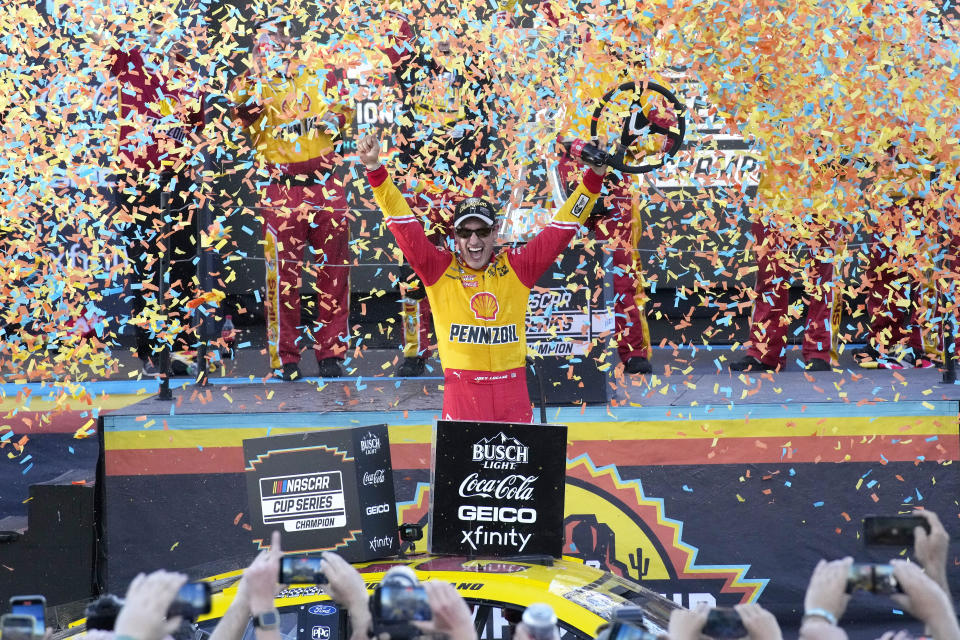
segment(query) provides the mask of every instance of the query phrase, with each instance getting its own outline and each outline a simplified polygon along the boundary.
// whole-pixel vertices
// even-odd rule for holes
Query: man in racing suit
[[[483,199],[473,197],[459,204],[454,219],[457,253],[433,245],[379,160],[380,143],[375,136],[367,136],[358,142],[358,156],[365,166],[376,202],[387,218],[387,224],[422,281],[433,306],[440,358],[444,369],[443,419],[530,422],[533,416],[526,385],[526,360],[525,319],[531,287],[574,237],[588,216],[601,190],[604,167],[593,167],[585,173],[582,183],[539,234],[524,246],[493,254],[497,225],[493,207]]]
[[[169,52],[171,45],[166,39],[169,15],[158,9],[151,18],[148,47],[112,47],[107,52],[110,74],[117,82],[119,133],[116,197],[119,221],[124,227],[127,256],[133,273],[129,290],[131,305],[131,324],[136,325],[136,349],[144,374],[159,374],[158,318],[166,318],[170,333],[177,333],[172,343],[171,365],[173,374],[186,374],[191,358],[185,354],[198,342],[187,304],[195,295],[197,221],[189,195],[194,183],[192,161],[196,142],[193,131],[203,124],[202,96],[183,56]],[[106,32],[100,24],[93,32],[94,41],[103,47],[107,41]],[[160,267],[165,261],[170,273],[162,273]],[[165,299],[159,299],[161,278]]]
[[[282,371],[284,380],[299,379],[301,306],[300,299],[302,263],[305,249],[311,247],[316,265],[317,325],[312,333],[320,377],[339,377],[346,349],[349,310],[348,213],[343,180],[336,172],[342,163],[340,129],[353,117],[334,69],[317,54],[306,59],[295,51],[296,37],[288,21],[264,25],[254,69],[239,81],[231,94],[240,120],[251,132],[257,157],[269,174],[268,182],[261,192],[267,288],[266,311],[271,368]]]
[[[464,67],[456,51],[463,44],[446,38],[431,52],[418,45],[407,15],[398,11],[386,11],[387,43],[381,50],[389,61],[400,92],[403,109],[397,116],[399,157],[404,177],[404,191],[412,194],[411,208],[429,222],[427,232],[434,244],[444,245],[450,236],[450,210],[454,202],[481,193],[484,176],[489,174],[487,159],[493,136],[488,119],[485,99],[489,83],[479,66]],[[405,377],[423,375],[430,352],[429,332],[431,321],[430,303],[413,274],[401,269],[404,290],[402,300],[404,359],[396,373]]]

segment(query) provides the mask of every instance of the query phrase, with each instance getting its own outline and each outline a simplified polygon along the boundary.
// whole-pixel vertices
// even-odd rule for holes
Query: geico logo
[[[553,291],[537,294],[531,294],[529,308],[533,310],[545,309],[551,307],[556,310],[568,308],[572,299],[572,293],[567,291],[563,292],[554,292]]]
[[[386,513],[389,511],[389,505],[386,503],[383,504],[370,506],[366,508],[366,515],[372,515]]]
[[[516,522],[523,523],[536,523],[537,516],[536,511],[530,508],[523,508],[484,506],[461,505],[458,511],[459,519],[467,521],[499,522],[510,523]]]

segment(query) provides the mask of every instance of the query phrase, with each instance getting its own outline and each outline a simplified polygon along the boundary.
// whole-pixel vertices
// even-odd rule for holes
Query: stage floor
[[[766,373],[732,373],[726,364],[740,355],[727,348],[686,348],[654,350],[654,375],[624,375],[621,366],[612,367],[607,382],[608,406],[601,410],[646,406],[672,406],[683,407],[720,405],[838,403],[849,404],[851,412],[864,403],[947,400],[960,399],[960,385],[944,384],[939,369],[870,370],[858,368],[849,356],[841,355],[841,365],[830,372],[806,372],[800,369],[798,350],[790,357],[785,371]],[[188,379],[176,378],[172,411],[179,413],[396,411],[439,411],[442,405],[442,372],[436,359],[431,359],[428,374],[419,378],[392,378],[392,369],[397,350],[365,350],[362,357],[346,364],[350,374],[340,379],[324,379],[308,376],[298,382],[284,382],[270,375],[241,377],[212,375],[209,386],[201,388]],[[161,408],[155,396],[155,381],[140,379],[104,384],[105,389],[115,385],[116,392],[134,387],[152,395],[114,412],[127,415],[167,413],[171,407]],[[246,366],[238,361],[229,372]]]

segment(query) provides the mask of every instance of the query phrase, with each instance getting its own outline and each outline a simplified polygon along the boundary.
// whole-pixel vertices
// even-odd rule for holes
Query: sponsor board
[[[272,530],[280,528],[284,531],[284,549],[291,551],[335,550],[350,561],[370,560],[394,553],[398,545],[392,467],[386,425],[345,429],[329,429],[303,433],[244,440],[243,444],[252,530],[258,543],[268,539]]]
[[[431,552],[475,555],[511,556],[535,554],[558,555],[562,547],[563,471],[566,442],[566,427],[550,425],[521,425],[440,421],[436,426],[432,473],[435,490],[432,501],[430,531],[438,533],[429,540]]]
[[[594,309],[590,299],[585,290],[578,290],[575,294],[564,286],[555,286],[545,290],[533,291],[529,298],[525,330],[528,346],[543,356],[559,356],[582,355],[588,353],[594,334],[593,316],[598,310]]]

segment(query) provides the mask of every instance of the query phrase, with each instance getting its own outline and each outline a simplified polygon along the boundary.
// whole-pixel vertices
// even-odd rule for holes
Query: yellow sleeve
[[[602,177],[594,173],[587,168],[584,172],[584,179],[555,214],[552,222],[584,224],[589,216],[598,197],[602,186]]]

